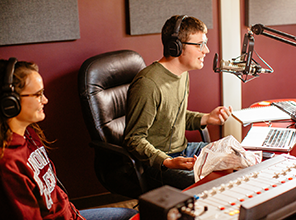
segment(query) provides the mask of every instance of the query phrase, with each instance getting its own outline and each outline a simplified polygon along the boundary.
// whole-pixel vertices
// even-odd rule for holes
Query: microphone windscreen
[[[213,63],[213,71],[216,72],[218,68],[217,67],[218,60],[219,56],[217,53],[215,53]]]

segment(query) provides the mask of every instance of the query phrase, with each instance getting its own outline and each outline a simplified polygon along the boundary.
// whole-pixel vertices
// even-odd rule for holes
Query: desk
[[[233,171],[218,171],[220,172],[214,171],[216,172],[213,172],[201,180],[197,182],[191,186],[185,189],[184,191],[186,191],[203,184],[208,182],[226,175],[232,172]],[[258,102],[251,105],[250,107],[261,107],[270,105],[273,102],[291,100],[296,101],[296,99],[277,99],[273,100],[270,100],[262,102]],[[284,120],[286,121],[275,122],[271,122],[271,125],[274,127],[286,127],[294,123],[292,120]],[[254,123],[253,126],[270,126],[270,124],[262,123]],[[292,149],[289,154],[295,156],[296,156],[296,147]],[[129,220],[140,220],[139,214],[138,214],[134,216]],[[281,152],[276,152],[276,154],[281,154]]]

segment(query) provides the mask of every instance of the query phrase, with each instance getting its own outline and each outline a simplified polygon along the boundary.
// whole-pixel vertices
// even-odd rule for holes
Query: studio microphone
[[[228,61],[221,60],[220,65],[220,71],[229,72],[240,72],[244,73],[244,72],[246,68],[246,62],[244,61],[239,62],[241,61],[226,60]],[[249,74],[254,75],[264,73],[272,73],[272,71],[271,70],[262,68],[259,64],[253,63],[251,64],[250,65]]]
[[[227,72],[232,73],[236,75],[241,75],[245,74],[256,75],[262,73],[272,73],[273,71],[274,70],[266,69],[262,68],[260,65],[254,62],[251,63],[250,66],[249,72],[246,72],[246,67],[247,63],[248,62],[235,59],[236,60],[226,60],[228,61],[221,60],[220,63],[219,67],[217,67],[218,65],[218,55],[216,52],[213,62],[213,68],[214,72]]]

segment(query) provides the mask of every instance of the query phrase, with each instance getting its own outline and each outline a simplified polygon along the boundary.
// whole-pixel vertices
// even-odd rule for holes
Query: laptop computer
[[[288,128],[266,127],[256,126],[252,126],[249,131],[248,133],[241,143],[242,147],[246,149],[257,150],[271,151],[275,151],[288,152],[293,149],[293,148],[296,143],[296,129]]]

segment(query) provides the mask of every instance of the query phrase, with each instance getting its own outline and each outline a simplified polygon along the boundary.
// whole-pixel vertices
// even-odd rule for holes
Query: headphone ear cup
[[[179,57],[181,55],[182,51],[182,44],[180,40],[176,37],[171,39],[170,39],[168,43],[167,44],[167,50],[170,56],[175,57]]]
[[[1,97],[0,101],[1,111],[3,115],[7,118],[11,118],[17,116],[20,112],[21,111],[20,98],[18,94],[13,92],[9,93],[4,93]]]
[[[165,42],[164,49],[164,55],[166,56],[168,55],[174,57],[179,57],[182,53],[182,48],[183,46],[179,38],[178,39],[179,32],[183,19],[187,17],[187,15],[182,15],[177,18],[173,33],[171,35],[166,44]]]
[[[4,117],[9,118],[15,117],[16,116],[20,113],[21,109],[20,100],[20,95],[15,92],[14,91],[13,81],[13,77],[15,66],[16,62],[17,64],[17,59],[13,57],[9,58],[8,63],[6,69],[6,73],[4,77],[4,81],[1,90],[0,105],[0,111]]]

